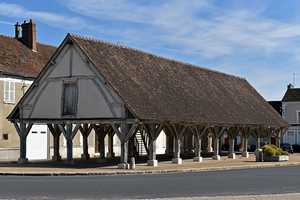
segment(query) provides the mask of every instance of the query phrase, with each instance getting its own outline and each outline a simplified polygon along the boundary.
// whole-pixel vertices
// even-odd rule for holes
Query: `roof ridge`
[[[130,50],[137,51],[135,52],[146,54],[157,58],[166,60],[172,62],[185,65],[187,67],[191,67],[196,69],[199,70],[199,69],[204,70],[206,71],[221,74],[219,75],[229,76],[240,79],[245,80],[245,78],[235,75],[222,72],[212,69],[206,68],[208,67],[197,66],[197,65],[182,61],[162,56],[156,55],[156,54],[144,51],[143,50],[132,47],[127,46],[100,39],[90,36],[84,36],[76,34],[70,33],[68,34],[72,37],[73,37],[94,42],[101,43],[102,43],[116,47]]]
[[[5,35],[0,33],[0,37],[2,37],[14,40],[19,41],[13,36]],[[49,44],[42,43],[38,41],[37,40],[37,44],[45,46],[53,47],[58,48],[56,46]]]
[[[0,32],[0,37],[4,37],[12,39],[16,38],[15,37],[7,35],[1,34]]]

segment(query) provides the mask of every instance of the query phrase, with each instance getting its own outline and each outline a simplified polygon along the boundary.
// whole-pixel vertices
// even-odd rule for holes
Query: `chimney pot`
[[[18,39],[21,37],[21,27],[19,23],[20,22],[16,22],[15,27],[15,38]]]
[[[27,21],[26,23],[26,19],[22,25],[21,23],[22,33],[22,37],[20,38],[23,43],[29,48],[33,50],[31,51],[37,51],[36,38],[36,25],[31,18],[28,23]]]

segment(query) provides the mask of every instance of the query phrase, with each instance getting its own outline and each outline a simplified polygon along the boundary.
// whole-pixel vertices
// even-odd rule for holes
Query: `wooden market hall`
[[[76,134],[82,134],[83,140],[83,154],[85,159],[89,159],[88,144],[88,137],[92,130],[102,139],[100,152],[104,157],[104,137],[108,135],[108,153],[113,156],[112,136],[116,134],[121,142],[121,157],[119,167],[126,168],[128,164],[128,158],[135,156],[136,152],[135,134],[139,133],[143,136],[143,140],[147,150],[148,160],[148,165],[157,166],[156,149],[156,140],[163,130],[166,135],[166,153],[173,156],[172,163],[182,164],[181,154],[182,148],[193,148],[194,156],[194,161],[202,162],[201,151],[212,145],[214,159],[220,159],[219,150],[220,138],[227,134],[229,141],[229,157],[235,158],[234,146],[237,135],[242,139],[242,156],[248,156],[247,145],[248,137],[253,136],[257,139],[257,147],[260,147],[260,138],[276,138],[276,145],[280,145],[280,139],[285,129],[288,125],[279,115],[245,79],[181,62],[156,56],[142,51],[89,38],[68,34],[26,93],[18,103],[8,118],[15,126],[20,138],[20,155],[19,162],[26,162],[26,138],[33,124],[47,124],[53,137],[54,159],[59,160],[59,138],[61,134],[65,137],[67,145],[67,161],[72,162],[73,158],[73,139]]]

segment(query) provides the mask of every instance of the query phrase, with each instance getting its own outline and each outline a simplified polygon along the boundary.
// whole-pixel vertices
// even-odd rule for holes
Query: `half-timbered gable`
[[[77,46],[72,43],[67,43],[60,48],[60,53],[55,56],[51,61],[38,79],[33,85],[31,92],[27,94],[18,107],[23,109],[19,116],[24,119],[58,119],[62,118],[81,119],[85,118],[89,119],[108,118],[120,118],[124,117],[125,111],[124,106],[120,98],[105,82],[102,76],[88,60],[88,59]],[[73,110],[72,114],[64,111],[68,110]]]

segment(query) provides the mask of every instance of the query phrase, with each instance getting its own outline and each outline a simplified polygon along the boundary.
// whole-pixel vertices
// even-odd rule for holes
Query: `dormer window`
[[[75,116],[77,112],[78,96],[78,90],[76,82],[67,82],[63,84],[63,97],[62,101],[63,101],[62,115],[65,116]]]
[[[15,103],[15,82],[11,81],[4,81],[4,103]]]

